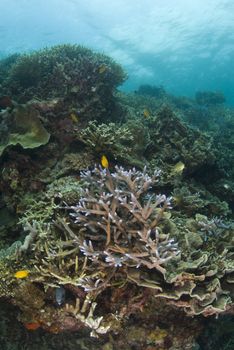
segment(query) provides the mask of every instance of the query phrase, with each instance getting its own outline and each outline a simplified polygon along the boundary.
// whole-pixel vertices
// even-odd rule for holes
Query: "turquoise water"
[[[129,90],[134,90],[141,84],[163,85],[168,91],[178,95],[194,96],[195,92],[199,90],[219,90],[223,91],[229,103],[234,104],[233,89],[234,91],[233,72],[234,48],[234,2],[230,0],[130,0],[109,1],[105,0],[52,0],[48,1],[42,0],[35,1],[23,0],[1,0],[0,7],[1,18],[0,29],[0,55],[37,49],[61,43],[78,43],[108,54],[122,64],[129,74],[129,78],[122,89]]]

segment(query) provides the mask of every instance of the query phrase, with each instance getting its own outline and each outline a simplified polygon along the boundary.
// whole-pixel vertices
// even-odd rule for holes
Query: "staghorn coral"
[[[135,170],[126,171],[122,168],[116,168],[116,172],[111,175],[105,170],[97,168],[82,174],[82,181],[87,185],[90,178],[89,186],[93,186],[93,176],[98,179],[94,193],[99,189],[104,190],[101,185],[110,191],[109,196],[101,191],[107,206],[112,194],[113,199],[110,210],[108,208],[101,224],[96,223],[87,227],[87,234],[79,228],[78,219],[79,213],[78,206],[65,207],[66,211],[74,211],[75,221],[71,229],[65,220],[58,216],[54,224],[44,221],[31,223],[26,223],[27,214],[22,222],[29,233],[17,250],[20,254],[20,264],[24,264],[26,251],[30,258],[27,265],[30,270],[30,283],[25,286],[30,289],[30,284],[42,284],[44,290],[43,301],[48,299],[48,288],[55,290],[60,284],[84,305],[87,298],[91,297],[94,303],[87,316],[83,315],[82,308],[73,307],[74,301],[66,301],[67,306],[59,313],[50,306],[45,306],[47,314],[39,315],[39,310],[33,307],[30,312],[26,305],[21,307],[22,297],[14,293],[14,303],[20,307],[23,312],[22,320],[37,319],[42,327],[51,331],[56,328],[57,332],[64,330],[62,319],[65,314],[73,314],[73,320],[68,322],[73,330],[84,327],[93,329],[93,334],[105,333],[113,328],[119,329],[119,323],[124,316],[124,312],[120,318],[113,315],[119,310],[106,312],[104,316],[93,317],[93,313],[96,306],[94,300],[101,297],[102,293],[107,288],[119,284],[125,284],[127,279],[126,268],[129,269],[145,267],[150,270],[155,269],[161,273],[165,271],[163,266],[172,258],[179,253],[176,243],[166,235],[158,231],[158,223],[163,219],[165,210],[170,207],[169,199],[162,195],[156,196],[145,201],[143,197],[150,187],[156,180],[158,172],[152,178],[147,175],[146,170],[142,173]],[[112,214],[111,231],[105,225]],[[93,227],[100,232],[95,237],[91,237]],[[119,188],[111,187],[118,183]],[[47,327],[50,318],[51,327]],[[91,204],[93,198],[90,193]],[[81,227],[85,227],[84,221]],[[106,205],[102,202],[101,207]],[[81,198],[80,203],[84,203]],[[84,206],[81,211],[83,214]],[[127,220],[125,224],[123,219]],[[92,239],[96,238],[96,242]]]
[[[15,286],[15,291],[12,295],[12,302],[21,309],[20,321],[26,323],[36,319],[41,327],[46,330],[53,333],[57,333],[69,330],[91,329],[91,336],[96,336],[108,332],[112,324],[116,322],[114,315],[110,314],[104,316],[95,316],[94,314],[97,304],[94,300],[96,296],[92,293],[85,293],[81,287],[87,274],[91,277],[98,276],[96,272],[91,270],[86,258],[84,259],[79,253],[79,246],[76,244],[77,238],[68,239],[67,235],[63,236],[59,236],[62,227],[66,229],[66,232],[71,232],[64,220],[58,218],[55,227],[48,224],[40,224],[27,225],[24,229],[30,231],[23,243],[19,243],[16,248],[16,255],[18,263],[22,264],[25,258],[25,253],[30,254],[30,279]],[[63,286],[64,293],[69,292],[70,298],[66,298],[66,304],[61,303],[57,304],[56,290],[59,286]],[[30,297],[26,296],[30,292]]]
[[[81,175],[88,187],[78,205],[69,208],[73,210],[74,226],[79,228],[79,240],[84,242],[79,247],[95,267],[97,272],[101,265],[103,269],[109,267],[115,274],[117,269],[125,267],[125,273],[127,273],[127,280],[142,286],[155,289],[155,297],[167,298],[168,302],[184,309],[189,315],[200,314],[208,315],[223,312],[231,302],[228,282],[231,283],[231,277],[234,266],[232,262],[232,251],[225,242],[231,239],[233,230],[232,225],[226,225],[217,219],[208,224],[217,232],[211,236],[214,241],[222,236],[222,240],[212,252],[213,243],[207,244],[207,235],[203,235],[204,227],[200,221],[194,223],[195,230],[202,236],[190,246],[187,236],[190,231],[185,222],[173,232],[182,250],[181,257],[178,256],[179,251],[173,239],[169,240],[165,233],[167,229],[165,211],[171,205],[165,196],[150,197],[144,203],[143,196],[155,180],[147,176],[145,172],[141,173],[135,170],[125,171],[121,168],[116,167],[116,173],[110,173],[106,170],[95,168],[93,172],[89,171]],[[83,285],[87,291],[106,287],[106,281],[102,278],[93,279],[86,276]],[[111,279],[115,275],[108,275],[107,283],[111,285]],[[195,236],[189,235],[193,241]],[[151,222],[152,214],[154,218]],[[186,295],[188,300],[184,300]],[[183,244],[183,235],[185,239]]]
[[[156,269],[164,273],[163,265],[169,260],[179,254],[177,244],[164,233],[158,230],[158,224],[164,218],[165,212],[170,206],[169,200],[165,195],[151,196],[144,204],[144,195],[156,180],[158,172],[152,178],[147,175],[146,170],[142,173],[136,170],[126,171],[122,168],[116,168],[116,172],[111,175],[98,167],[93,170],[83,173],[81,177],[85,184],[92,187],[92,191],[85,200],[82,196],[88,192],[81,193],[81,198],[77,206],[65,207],[66,211],[72,209],[75,221],[72,225],[73,229],[69,228],[65,220],[57,217],[56,224],[57,229],[51,227],[43,233],[43,226],[35,245],[35,265],[42,276],[50,277],[50,283],[58,282],[82,287],[88,290],[101,289],[110,283],[115,274],[116,269],[123,265],[130,268],[144,266],[150,269]],[[83,266],[79,275],[77,266]],[[102,190],[101,195],[96,191]],[[46,261],[42,256],[46,254]],[[123,280],[127,277],[121,277]]]
[[[163,217],[165,211],[170,208],[170,199],[163,195],[151,196],[144,204],[144,195],[155,181],[159,174],[157,171],[152,178],[146,173],[146,167],[142,173],[134,169],[127,171],[120,167],[116,167],[114,173],[111,173],[107,170],[99,168],[82,173],[82,178],[88,187],[85,193],[85,197],[81,198],[79,204],[70,208],[74,211],[74,224],[78,226],[82,235],[83,242],[80,250],[90,259],[95,263],[101,262],[102,265],[113,267],[123,266],[136,267],[145,266],[149,269],[156,269],[161,272],[166,272],[162,265],[180,253],[176,243],[166,235],[159,231],[158,226],[160,221]]]

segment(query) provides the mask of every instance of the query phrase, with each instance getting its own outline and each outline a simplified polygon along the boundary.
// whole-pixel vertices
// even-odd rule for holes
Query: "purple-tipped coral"
[[[121,167],[116,167],[115,172],[111,173],[108,169],[96,168],[92,171],[82,172],[82,178],[86,186],[82,197],[77,205],[70,208],[75,212],[71,214],[74,219],[75,226],[79,228],[79,232],[82,238],[80,248],[84,255],[94,262],[106,267],[119,267],[124,265],[130,267],[137,267],[144,266],[149,269],[156,269],[162,273],[166,272],[163,266],[170,259],[179,254],[179,250],[175,241],[160,231],[160,229],[158,225],[164,214],[165,210],[170,209],[170,199],[163,195],[155,195],[145,196],[152,185],[156,182],[160,171],[156,171],[152,177],[146,173],[146,167],[143,172],[134,169],[126,171]]]

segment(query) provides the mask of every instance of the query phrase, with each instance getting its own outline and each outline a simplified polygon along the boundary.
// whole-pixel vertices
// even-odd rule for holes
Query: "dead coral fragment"
[[[92,330],[90,335],[94,337],[98,337],[98,334],[103,334],[107,333],[110,328],[110,325],[106,326],[102,325],[103,317],[95,317],[93,314],[95,309],[97,305],[94,301],[93,303],[87,295],[86,298],[83,303],[82,306],[80,301],[77,297],[76,301],[76,305],[75,306],[67,304],[66,305],[66,312],[73,315],[76,319],[84,324],[84,325]]]

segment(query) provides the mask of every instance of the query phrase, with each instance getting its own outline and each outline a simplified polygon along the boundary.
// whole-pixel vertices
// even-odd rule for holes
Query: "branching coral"
[[[103,317],[94,317],[94,315],[93,314],[97,304],[91,300],[87,295],[86,298],[81,306],[80,299],[78,299],[77,297],[75,306],[67,304],[66,303],[65,309],[68,314],[72,314],[77,320],[81,322],[87,327],[91,329],[91,336],[96,336],[99,334],[106,334],[110,327],[110,325],[105,326],[103,325],[102,324]]]
[[[45,223],[50,221],[52,217],[57,206],[54,202],[54,198],[39,198],[41,197],[36,198],[36,200],[30,197],[25,196],[24,200],[25,200],[24,204],[27,208],[20,209],[20,206],[18,209],[20,213],[22,211],[23,215],[20,215],[19,222],[27,231],[27,228],[35,224],[36,223],[40,224]]]
[[[144,196],[158,176],[158,172],[151,178],[144,172],[133,170],[126,171],[122,168],[116,167],[116,171],[111,173],[107,170],[99,168],[83,173],[82,178],[87,187],[78,205],[66,208],[73,210],[74,228],[79,230],[79,243],[81,252],[91,261],[91,265],[97,271],[107,271],[101,278],[84,277],[83,287],[88,291],[104,288],[108,285],[112,285],[112,281],[116,276],[117,271],[127,273],[127,280],[142,286],[155,289],[155,296],[168,299],[168,302],[182,308],[190,315],[199,314],[209,315],[223,312],[231,301],[228,285],[221,280],[220,276],[229,275],[233,268],[232,260],[232,251],[224,248],[224,241],[218,243],[218,250],[214,249],[213,253],[206,245],[206,237],[200,238],[200,249],[195,252],[191,245],[188,253],[184,250],[181,255],[176,243],[165,234],[163,222],[167,216],[165,211],[170,208],[170,200],[164,195]],[[217,240],[220,230],[225,233],[224,239],[230,240],[231,226],[222,223],[219,219],[210,222],[198,221],[195,225],[197,231],[201,230],[201,235],[211,227]],[[174,234],[182,244],[183,230],[189,230],[183,226]],[[228,278],[229,284],[232,279]],[[175,261],[170,260],[176,257]]]
[[[114,172],[97,167],[92,170],[81,173],[81,182],[83,189],[80,194],[81,198],[77,205],[61,207],[70,213],[73,220],[69,224],[66,219],[57,217],[55,227],[52,226],[39,236],[34,248],[36,260],[35,265],[39,276],[33,280],[42,281],[51,286],[61,284],[65,286],[70,285],[84,289],[86,293],[93,293],[97,296],[108,287],[132,283],[155,290],[155,296],[165,298],[171,303],[185,309],[188,314],[211,313],[218,313],[224,311],[227,305],[231,300],[228,296],[227,285],[223,291],[218,276],[223,276],[228,270],[232,271],[231,252],[222,248],[224,243],[218,245],[221,255],[210,251],[207,247],[207,234],[203,232],[212,229],[212,239],[217,239],[218,230],[230,232],[231,226],[225,225],[217,219],[213,222],[207,222],[204,216],[191,223],[172,221],[166,212],[171,208],[170,199],[164,195],[149,193],[150,188],[157,182],[160,172],[156,171],[152,177],[146,173],[146,169],[142,172],[135,169],[125,170],[120,167],[116,167]],[[181,252],[174,239],[169,236],[174,235],[179,243]],[[215,307],[215,298],[219,300],[219,306]],[[184,302],[184,295],[189,299]],[[225,234],[228,240],[230,233]],[[222,262],[225,257],[225,268]]]
[[[97,266],[116,268],[121,266],[136,267],[144,266],[150,269],[155,269],[163,273],[165,272],[164,264],[169,260],[179,254],[179,250],[174,240],[160,230],[159,223],[163,217],[166,210],[170,208],[170,199],[163,195],[153,195],[144,201],[144,196],[151,186],[156,180],[159,174],[157,171],[152,178],[148,176],[145,169],[141,172],[134,169],[127,171],[120,167],[116,167],[115,172],[111,173],[107,170],[99,168],[82,173],[82,178],[86,185],[88,186],[78,205],[68,208],[74,211],[73,216],[75,226],[80,229],[79,234],[83,241],[80,247],[81,251]]]
[[[26,224],[29,233],[17,250],[21,253],[19,262],[24,269],[26,256],[30,257],[27,264],[30,271],[30,283],[40,287],[45,303],[45,313],[41,316],[38,309],[30,312],[31,317],[35,314],[40,323],[46,330],[59,332],[68,329],[78,330],[86,328],[92,331],[92,335],[102,334],[122,327],[122,321],[131,314],[137,312],[139,303],[143,309],[143,304],[149,300],[162,298],[166,304],[185,311],[189,315],[215,315],[226,311],[232,303],[233,267],[233,226],[216,219],[210,220],[203,216],[196,216],[196,220],[190,219],[188,223],[184,218],[174,218],[167,214],[171,207],[169,198],[154,191],[160,172],[156,171],[151,178],[144,168],[143,172],[134,169],[127,170],[117,166],[113,172],[97,167],[81,174],[81,198],[76,205],[63,205],[54,212],[54,221]],[[125,294],[131,285],[134,299],[127,297],[127,305],[120,303],[112,306],[111,301],[117,286]],[[60,285],[65,294],[65,305],[59,304],[59,309],[51,304],[51,299],[56,298],[56,291]],[[21,305],[21,301],[14,292],[14,303],[24,311],[25,307]],[[8,292],[2,287],[2,293]],[[13,291],[9,288],[8,296]],[[90,306],[87,301],[91,300]]]
[[[105,124],[103,123],[98,125],[97,121],[90,121],[87,126],[87,128],[83,129],[78,135],[78,139],[83,142],[94,152],[99,155],[103,153],[107,153],[115,159],[124,159],[129,158],[129,156],[132,152],[131,142],[133,141],[133,136],[130,131],[128,127],[124,125],[120,126],[114,123]]]
[[[154,177],[149,177],[145,171],[141,172],[134,169],[129,171],[116,167],[116,172],[112,173],[106,170],[99,168],[83,173],[81,177],[87,189],[82,192],[80,202],[75,206],[65,208],[73,211],[74,222],[71,229],[63,218],[57,218],[55,227],[46,228],[43,222],[37,227],[38,233],[34,248],[35,254],[35,266],[41,277],[44,276],[49,284],[70,284],[83,287],[87,291],[102,289],[108,285],[112,279],[116,277],[115,271],[120,267],[129,268],[144,267],[165,273],[164,265],[172,258],[179,254],[179,249],[173,239],[163,232],[159,225],[160,221],[164,218],[165,211],[170,208],[170,199],[163,195],[153,195],[146,199],[145,196],[150,187],[157,179],[159,172],[155,172]],[[121,277],[122,281],[126,279],[126,272],[123,273],[125,277]],[[27,223],[27,227],[32,228],[32,226]]]

